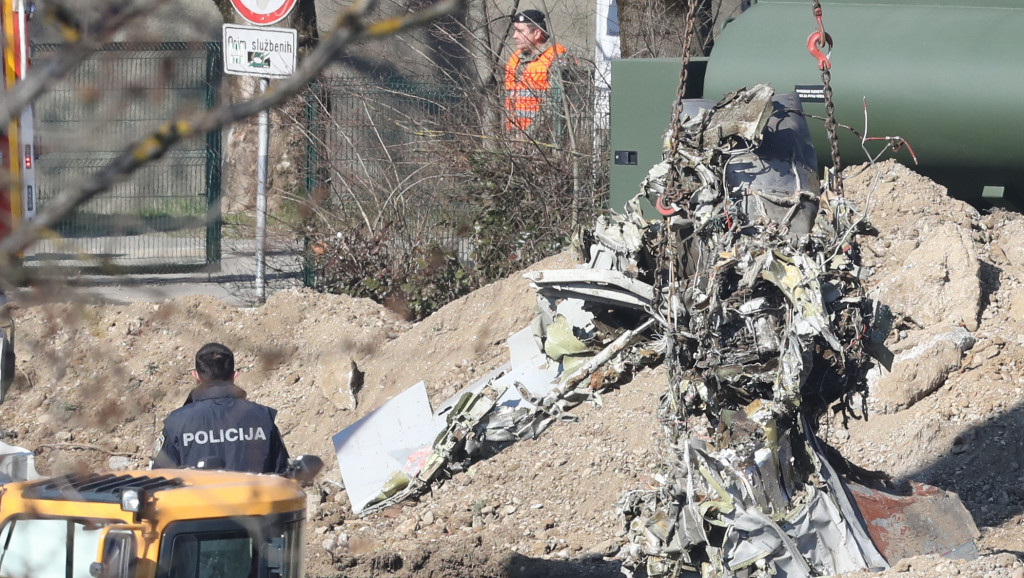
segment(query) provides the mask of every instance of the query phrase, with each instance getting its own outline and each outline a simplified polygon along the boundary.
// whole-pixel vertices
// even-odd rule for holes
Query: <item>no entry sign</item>
[[[232,5],[242,17],[253,24],[264,25],[271,25],[281,20],[288,15],[295,5],[297,0],[231,0]]]

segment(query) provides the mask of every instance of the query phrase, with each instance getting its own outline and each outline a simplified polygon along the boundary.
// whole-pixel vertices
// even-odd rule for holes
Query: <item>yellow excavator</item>
[[[173,469],[98,473],[76,473],[32,481],[14,482],[0,486],[0,577],[67,578],[299,578],[303,575],[304,535],[306,495],[297,482],[312,480],[324,463],[314,456],[301,456],[292,462],[291,479],[275,475],[257,475],[222,471]]]

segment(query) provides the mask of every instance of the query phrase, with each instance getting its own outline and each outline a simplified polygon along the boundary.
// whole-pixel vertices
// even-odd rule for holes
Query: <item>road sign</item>
[[[231,4],[242,17],[253,24],[264,25],[271,25],[281,20],[288,15],[295,5],[297,0],[231,0]]]
[[[262,77],[285,77],[291,75],[295,70],[297,58],[297,30],[291,29],[223,24],[223,41],[224,71],[228,74]]]

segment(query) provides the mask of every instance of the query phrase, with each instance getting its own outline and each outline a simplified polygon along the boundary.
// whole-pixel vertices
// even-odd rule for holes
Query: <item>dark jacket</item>
[[[255,473],[283,473],[287,467],[288,455],[279,431],[274,422],[276,410],[244,399],[244,391],[229,382],[218,382],[204,388],[197,388],[190,393],[190,402],[169,414],[165,421],[158,454],[154,460],[153,468],[195,467],[201,461],[217,458],[224,460],[223,469]]]

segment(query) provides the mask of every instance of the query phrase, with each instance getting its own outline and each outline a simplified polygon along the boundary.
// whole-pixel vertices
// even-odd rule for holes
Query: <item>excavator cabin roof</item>
[[[177,520],[202,519],[235,516],[254,516],[300,511],[305,508],[305,494],[296,483],[279,476],[217,471],[164,469],[164,470],[68,474],[40,480],[10,483],[0,487],[0,516],[6,518],[12,515],[27,513],[37,516],[55,516],[128,520],[137,517],[164,523]]]

